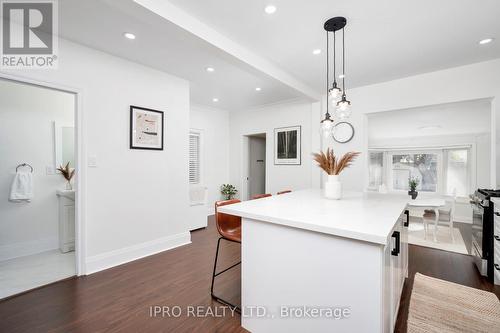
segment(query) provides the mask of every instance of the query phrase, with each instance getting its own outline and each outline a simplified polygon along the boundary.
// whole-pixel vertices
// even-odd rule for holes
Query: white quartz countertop
[[[219,208],[220,212],[266,222],[312,231],[379,244],[386,244],[391,231],[409,201],[409,197],[400,195],[372,193],[344,193],[342,200],[330,200],[323,198],[321,190],[317,189],[307,189],[260,199],[245,201],[241,203],[224,206]]]

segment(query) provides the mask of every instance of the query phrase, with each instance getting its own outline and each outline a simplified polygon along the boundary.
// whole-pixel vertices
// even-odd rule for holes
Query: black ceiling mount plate
[[[338,16],[340,17],[337,17],[331,18],[324,23],[324,29],[327,31],[331,32],[339,30],[343,28],[344,28],[347,23],[347,19],[344,17]]]

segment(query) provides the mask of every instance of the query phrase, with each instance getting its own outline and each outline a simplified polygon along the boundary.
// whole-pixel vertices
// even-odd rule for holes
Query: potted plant
[[[63,176],[66,180],[67,181],[66,186],[66,190],[72,190],[72,187],[71,180],[75,173],[75,169],[70,168],[69,163],[69,161],[64,168],[62,165],[57,168],[58,172],[59,170]]]
[[[236,195],[238,191],[237,191],[236,187],[230,184],[222,184],[220,190],[221,194],[224,196],[225,200],[230,200]]]
[[[352,163],[361,152],[348,152],[340,158],[336,157],[332,149],[328,148],[326,153],[322,152],[316,153],[313,154],[315,160],[318,164],[318,166],[326,172],[328,178],[324,185],[324,196],[329,199],[341,199],[342,195],[342,185],[339,179],[339,176],[342,171],[352,165]]]
[[[410,176],[408,180],[408,182],[410,190],[408,191],[408,195],[412,195],[411,196],[414,201],[418,195],[418,193],[416,190],[416,189],[419,184],[419,178],[417,177],[412,177]]]

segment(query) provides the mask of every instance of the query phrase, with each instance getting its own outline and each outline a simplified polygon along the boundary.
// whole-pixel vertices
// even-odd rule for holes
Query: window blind
[[[189,138],[189,184],[200,184],[200,135],[196,133],[190,133]]]

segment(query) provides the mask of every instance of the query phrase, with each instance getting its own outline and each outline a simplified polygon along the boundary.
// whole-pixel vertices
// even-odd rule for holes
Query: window
[[[437,192],[438,182],[438,155],[433,153],[419,154],[421,153],[415,154],[396,154],[392,155],[392,190],[409,190],[408,180],[411,176],[419,179],[418,191],[429,192]]]
[[[456,193],[457,196],[466,196],[469,192],[469,169],[468,165],[469,155],[467,149],[457,149],[455,150],[450,150],[446,151],[446,156],[445,160],[446,166],[446,194],[450,195],[454,195]]]
[[[200,152],[201,146],[200,141],[200,133],[194,132],[190,132],[189,139],[189,184],[200,184]]]
[[[436,148],[430,147],[412,151],[394,151],[380,148],[369,152],[368,175],[368,189],[377,191],[380,185],[385,184],[389,191],[409,191],[408,181],[409,177],[418,177],[419,183],[417,190],[422,192],[437,193],[447,195],[455,194],[460,197],[467,197],[471,190],[472,177],[470,153],[470,147],[451,148]]]
[[[384,175],[384,152],[370,152],[369,159],[369,189],[378,190],[380,185],[381,185],[385,182]]]

